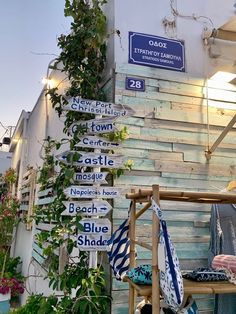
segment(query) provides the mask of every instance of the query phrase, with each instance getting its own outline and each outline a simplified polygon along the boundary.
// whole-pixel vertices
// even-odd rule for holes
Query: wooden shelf
[[[151,189],[142,189],[135,191],[126,195],[126,198],[131,200],[130,220],[129,229],[129,236],[131,241],[130,248],[130,268],[136,267],[135,256],[135,246],[140,245],[152,251],[152,285],[148,286],[134,284],[129,278],[125,277],[124,281],[128,282],[130,287],[129,296],[129,314],[133,314],[135,309],[136,295],[145,297],[152,296],[152,314],[160,314],[160,294],[161,294],[159,282],[158,259],[158,250],[157,250],[159,239],[159,220],[154,212],[152,215],[152,233],[151,244],[144,243],[136,240],[136,221],[151,205],[151,196],[157,204],[160,204],[160,200],[201,203],[212,204],[231,204],[236,203],[236,194],[232,193],[224,193],[196,192],[188,191],[166,190],[159,190],[159,185],[153,185]],[[236,293],[236,285],[229,282],[197,282],[185,279],[184,280],[184,301],[189,295],[196,294],[215,294]],[[136,205],[139,203],[143,204],[143,208],[138,210]]]
[[[159,193],[160,200],[179,201],[186,202],[207,203],[211,204],[216,203],[225,204],[230,203],[236,203],[236,193],[226,193],[222,194],[222,193],[199,192],[186,191],[168,190],[160,190]],[[141,188],[138,192],[126,194],[126,198],[129,199],[138,200],[136,201],[144,202],[146,197],[147,201],[146,199],[147,202],[153,194],[153,190],[151,189],[147,189],[143,190]]]
[[[184,291],[185,295],[200,294],[219,294],[236,293],[236,285],[226,281],[218,282],[198,282],[185,279],[183,280],[184,286]],[[137,292],[138,296],[144,296],[144,297],[153,295],[152,294],[152,286],[150,285],[138,285],[134,283],[127,277],[125,277],[123,281],[127,282],[133,286],[133,287]]]

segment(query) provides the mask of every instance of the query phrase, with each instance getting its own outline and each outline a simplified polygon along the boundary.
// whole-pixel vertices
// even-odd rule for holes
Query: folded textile
[[[228,279],[228,278],[224,270],[216,270],[211,268],[203,267],[202,268],[198,268],[190,272],[183,274],[183,278],[195,281],[218,281],[227,281]]]
[[[212,263],[212,267],[215,269],[219,269],[224,268],[229,270],[233,272],[234,273],[236,273],[236,256],[232,255],[219,254],[221,255],[216,255],[213,259]]]

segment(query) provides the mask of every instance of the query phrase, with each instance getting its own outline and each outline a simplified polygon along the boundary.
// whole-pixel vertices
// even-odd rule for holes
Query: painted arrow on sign
[[[85,201],[81,202],[75,201],[64,201],[63,203],[66,208],[62,213],[63,216],[76,216],[74,215],[79,214],[82,216],[104,216],[111,211],[112,207],[107,201],[103,200],[94,200],[90,201]]]
[[[105,179],[108,174],[108,172],[76,172],[74,176],[74,180],[79,182],[86,183],[90,184],[93,183],[107,184],[107,181]]]
[[[84,136],[79,137],[80,142],[75,145],[77,147],[85,147],[92,148],[109,149],[109,150],[112,149],[120,148],[121,146],[121,144],[117,142],[111,142],[99,137],[95,136],[88,136],[84,135]]]
[[[110,116],[114,116],[118,117],[127,116],[133,115],[135,112],[133,109],[125,105],[117,104],[112,103],[93,100],[84,99],[79,97],[73,97],[68,100],[68,104],[63,107],[63,109],[67,110],[83,112],[96,114],[101,115]]]
[[[68,151],[56,156],[56,158],[66,164],[72,164],[79,167],[84,166],[94,167],[109,168],[118,168],[122,167],[123,163],[123,156],[121,155],[114,155],[116,154],[109,155],[101,153],[82,152],[80,151]],[[74,157],[77,153],[78,157],[75,161]]]
[[[68,130],[68,132],[70,135],[74,135],[80,128],[84,128],[88,134],[104,134],[114,132],[118,129],[115,126],[115,120],[118,118],[107,119],[109,118],[105,118],[103,119],[97,119],[89,120],[72,124]]]
[[[107,187],[83,186],[79,186],[73,185],[69,187],[65,189],[64,188],[64,192],[68,197],[75,198],[100,198],[111,199],[115,198],[120,197],[121,193],[125,191],[125,189],[116,187]]]

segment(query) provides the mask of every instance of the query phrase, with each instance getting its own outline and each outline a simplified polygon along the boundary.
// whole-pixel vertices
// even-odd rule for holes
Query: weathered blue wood
[[[52,203],[54,201],[55,197],[46,197],[44,198],[40,198],[36,199],[35,204],[36,205],[44,205]]]
[[[172,144],[155,141],[144,141],[137,139],[133,139],[129,138],[122,143],[122,147],[135,148],[139,148],[149,150],[168,151],[172,151]]]
[[[44,258],[35,251],[33,249],[32,253],[32,257],[41,265],[43,265],[43,264],[45,260]]]
[[[220,191],[222,188],[222,182],[218,182],[216,181],[215,180],[213,188],[211,182],[204,180],[199,180],[183,179],[179,178],[179,179],[168,177],[170,178],[165,178],[153,176],[132,176],[132,174],[130,175],[122,176],[117,179],[116,178],[115,184],[120,185],[132,186],[133,185],[140,185],[149,187],[157,182],[162,186],[171,187],[181,188],[182,187],[189,186],[193,189],[205,189],[214,190],[218,189]],[[136,158],[134,167],[137,169]]]
[[[51,189],[53,188],[50,188],[40,191],[39,190],[37,194],[38,198],[45,196],[47,196],[50,192],[51,194],[53,190]]]

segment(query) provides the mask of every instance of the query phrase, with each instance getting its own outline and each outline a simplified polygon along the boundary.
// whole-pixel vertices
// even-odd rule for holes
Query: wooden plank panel
[[[129,157],[147,158],[151,160],[159,159],[170,160],[183,161],[183,154],[181,153],[173,152],[153,151],[150,152],[146,149],[126,148],[124,148],[121,150],[121,154],[123,154],[125,156],[131,158]]]
[[[48,189],[40,191],[38,191],[37,196],[38,198],[49,195],[50,194],[53,192],[52,188],[48,188]]]
[[[182,144],[174,143],[173,146],[173,151],[180,152],[185,152],[183,153],[191,152],[202,153],[203,149],[202,146],[186,144]],[[214,152],[214,156],[215,156],[226,158],[225,157],[231,158],[235,158],[235,151],[234,151],[231,149],[226,148],[218,147],[216,151]]]
[[[143,78],[147,79],[147,84],[152,85],[154,81],[158,79],[162,80],[173,81],[188,84],[199,86],[205,86],[205,79],[198,77],[192,77],[187,73],[176,72],[172,71],[143,66],[141,67],[137,65],[125,64],[116,64],[116,79],[120,80],[124,77],[128,75],[134,75]],[[229,90],[235,91],[236,89],[235,85],[231,84],[223,84],[225,85],[219,84],[219,88],[223,88]],[[216,87],[216,82],[209,80],[207,85],[210,87]]]
[[[194,173],[206,174],[210,173],[212,175],[226,175],[230,177],[231,179],[231,177],[236,175],[236,171],[235,167],[228,166],[223,164],[224,165],[218,165],[204,164],[188,162],[177,162],[167,161],[165,162],[157,160],[155,162],[155,169],[158,171],[164,171],[168,172],[183,173],[181,172],[196,174]]]
[[[155,141],[147,141],[149,140],[144,141],[137,139],[127,138],[129,139],[125,140],[122,144],[122,147],[127,148],[139,148],[151,150],[166,151],[172,151],[172,144],[168,143],[159,142]]]
[[[115,185],[123,185],[128,186],[137,185],[145,187],[149,187],[154,184],[158,182],[160,186],[180,188],[186,187],[187,186],[192,188],[193,190],[197,189],[208,190],[206,189],[213,190],[218,189],[218,190],[222,189],[222,183],[215,181],[213,187],[210,181],[203,180],[179,179],[169,177],[167,178],[160,177],[154,176],[135,176],[129,175],[127,176],[122,176],[115,180]],[[174,168],[173,171],[182,173],[183,172],[189,172],[189,164],[185,169],[185,162],[172,161],[164,160],[156,160],[155,162],[160,171],[165,171],[165,169],[169,164]],[[194,164],[194,170],[191,170],[192,172],[199,171],[204,169],[201,164]],[[225,167],[222,168],[221,171],[225,171]],[[206,171],[210,171],[207,168]],[[218,172],[218,167],[217,170]]]
[[[218,106],[209,106],[208,109],[206,104],[197,105],[180,103],[171,101],[171,106],[169,109],[177,110],[186,112],[187,110],[189,114],[193,114],[195,112],[201,113],[202,115],[206,115],[208,110],[210,117],[213,113],[213,115],[217,115],[228,116],[233,117],[235,113],[235,105],[233,105],[227,104],[227,107],[233,107],[230,109],[225,109],[225,104],[226,103],[222,102],[217,103],[217,105]],[[216,105],[216,103],[214,103],[215,105]]]
[[[50,197],[40,198],[36,199],[35,204],[36,205],[44,205],[49,204],[53,202],[55,198],[55,195],[54,197]]]
[[[167,143],[179,143],[183,144],[200,145],[206,147],[207,145],[207,134],[203,135],[205,136],[197,134],[191,133],[192,137],[192,139],[187,132],[179,132],[173,131],[177,134],[172,134],[172,131],[168,131],[170,132],[169,136],[167,131],[159,129],[159,130],[150,129],[146,128],[142,128],[142,132],[140,128],[137,133],[137,130],[131,129],[129,136],[129,138],[141,140],[157,141]],[[236,149],[236,145],[234,140],[232,143],[228,143],[229,141],[226,137],[224,143],[220,143],[220,147],[225,148],[227,148]],[[212,144],[215,140],[211,137],[210,141]],[[217,139],[217,136],[215,136],[215,139]],[[226,143],[226,139],[228,140]]]
[[[187,111],[183,111],[171,109],[167,109],[166,108],[155,111],[155,118],[160,119],[175,121],[177,120],[183,122],[193,123],[200,124],[207,124],[207,115],[205,114],[200,113],[196,112],[193,114],[189,114],[189,112]],[[209,124],[211,125],[222,126],[226,126],[231,121],[232,117],[230,116],[222,116],[219,112],[218,116],[217,114],[211,114],[209,120]]]

